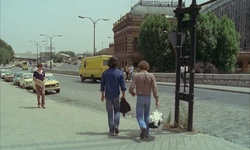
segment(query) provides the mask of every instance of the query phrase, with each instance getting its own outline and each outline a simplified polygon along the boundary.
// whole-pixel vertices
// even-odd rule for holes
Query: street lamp
[[[37,65],[38,63],[38,45],[39,43],[44,42],[44,40],[42,41],[37,42],[33,41],[30,40],[30,42],[36,43],[35,44],[37,47]]]
[[[109,19],[101,18],[98,19],[94,21],[92,18],[88,17],[79,16],[77,17],[83,19],[87,18],[91,20],[93,24],[94,30],[93,43],[93,56],[95,56],[95,29],[96,25],[99,20],[108,21],[109,21]]]
[[[60,37],[63,35],[55,35],[51,36],[44,34],[40,34],[40,36],[45,36],[50,38],[50,69],[52,69],[52,39],[55,37]]]
[[[39,45],[40,57],[40,62],[42,62],[42,58],[41,49],[42,46],[45,46],[46,49],[46,44],[41,44],[43,45]]]

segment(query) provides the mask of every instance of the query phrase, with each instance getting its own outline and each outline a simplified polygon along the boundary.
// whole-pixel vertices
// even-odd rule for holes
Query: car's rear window
[[[103,66],[107,66],[107,64],[108,60],[103,60]]]
[[[24,79],[27,79],[32,78],[32,74],[26,74],[28,75],[24,75]]]

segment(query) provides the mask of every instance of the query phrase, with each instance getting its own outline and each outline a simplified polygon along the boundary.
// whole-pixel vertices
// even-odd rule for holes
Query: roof
[[[16,58],[29,59],[37,59],[37,57],[40,58],[40,55],[27,53],[23,53],[25,54],[15,54],[14,57]]]
[[[135,16],[142,16],[156,14],[163,14],[167,16],[168,17],[172,18],[176,15],[175,14],[173,11],[176,9],[177,5],[177,2],[155,1],[142,1],[142,0],[140,1],[132,7],[130,13]]]

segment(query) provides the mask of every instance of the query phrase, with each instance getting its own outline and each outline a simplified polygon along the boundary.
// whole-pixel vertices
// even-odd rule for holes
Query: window
[[[103,66],[107,66],[108,62],[108,60],[103,60]]]
[[[138,47],[138,39],[136,38],[134,38],[133,45],[133,50],[136,51],[138,50],[137,45]]]

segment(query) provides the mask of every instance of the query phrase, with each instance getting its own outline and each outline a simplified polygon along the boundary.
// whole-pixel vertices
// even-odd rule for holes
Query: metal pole
[[[42,61],[41,56],[41,47],[42,45],[39,46],[40,50],[39,48],[40,52],[40,59],[39,59],[41,64]]]
[[[96,22],[93,21],[94,30],[94,34],[93,39],[94,37],[93,44],[93,56],[95,56],[95,34]]]
[[[50,69],[52,69],[52,37],[50,37]]]
[[[178,15],[177,18],[178,18],[177,29],[177,40],[176,57],[176,79],[175,96],[175,108],[174,125],[175,127],[179,126],[179,111],[180,99],[179,95],[180,89],[180,55],[182,50],[181,45],[181,24],[183,17],[183,15]],[[182,7],[182,0],[180,0],[178,1],[179,5],[178,3],[178,8],[176,9],[181,9]]]
[[[194,95],[194,81],[195,71],[196,53],[196,21],[198,13],[198,10],[197,12],[193,12],[191,15],[191,44],[190,61],[190,80],[189,95]],[[189,103],[188,108],[189,106],[188,113],[188,125],[187,129],[188,131],[192,131],[193,127],[193,108],[194,100],[190,100]]]
[[[38,63],[38,43],[36,43],[37,47],[37,65]]]

